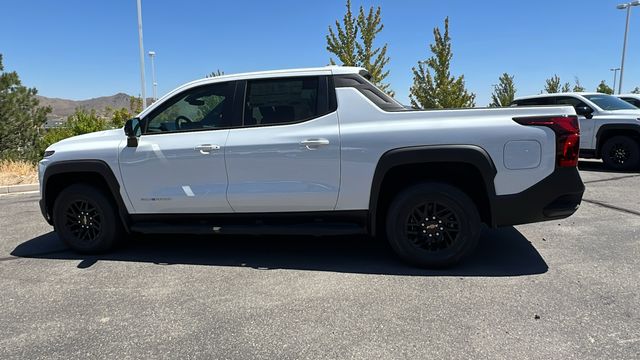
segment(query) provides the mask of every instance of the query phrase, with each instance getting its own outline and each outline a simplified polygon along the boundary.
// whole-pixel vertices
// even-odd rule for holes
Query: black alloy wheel
[[[440,203],[434,201],[420,204],[413,209],[407,218],[406,223],[406,237],[417,246],[427,251],[433,252],[443,250],[454,245],[457,240],[460,233],[460,223],[454,209],[449,208],[447,205]]]
[[[55,201],[53,209],[53,221],[55,230],[59,236],[69,247],[78,252],[85,253],[99,253],[111,249],[124,235],[124,229],[118,215],[117,208],[112,200],[100,189],[87,184],[73,184],[61,191]]]
[[[69,204],[65,214],[65,226],[69,234],[70,234],[74,237],[74,241],[83,243],[89,246],[93,243],[98,240],[101,233],[102,221],[103,216],[101,210],[94,204],[88,200],[80,199]]]
[[[474,251],[481,231],[481,221],[478,209],[469,196],[458,188],[445,183],[433,182],[424,182],[412,186],[398,193],[387,210],[386,233],[388,242],[395,252],[404,260],[419,267],[436,268],[446,267],[455,264]]]
[[[613,136],[604,143],[602,150],[602,159],[606,167],[613,170],[623,171],[637,169],[640,162],[640,146],[637,141],[632,138],[625,136]]]

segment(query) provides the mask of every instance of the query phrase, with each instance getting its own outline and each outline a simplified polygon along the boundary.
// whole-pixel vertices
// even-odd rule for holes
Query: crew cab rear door
[[[139,139],[137,147],[124,147],[120,150],[119,161],[125,190],[137,214],[155,214],[228,213],[233,212],[226,198],[227,182],[224,155],[224,148],[229,132],[229,128],[234,124],[233,103],[236,82],[225,82],[205,85],[187,89],[166,100],[142,119],[142,134]]]
[[[227,194],[228,200],[235,212],[293,212],[334,210],[337,200],[340,182],[340,138],[334,93],[330,99],[329,77],[323,75],[257,79],[243,82],[244,94],[242,127],[231,129],[225,150],[226,163],[229,184]]]

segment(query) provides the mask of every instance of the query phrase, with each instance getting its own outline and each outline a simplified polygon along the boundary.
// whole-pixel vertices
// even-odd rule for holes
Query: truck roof
[[[365,68],[357,67],[330,65],[330,66],[306,68],[299,68],[251,72],[232,74],[226,74],[218,76],[199,79],[183,85],[184,87],[193,85],[196,83],[201,83],[216,82],[224,80],[239,80],[261,78],[291,76],[300,76],[307,75],[311,76],[316,75],[327,75],[328,72],[335,75],[342,74],[362,74],[362,72],[367,72]]]
[[[582,96],[587,95],[607,95],[602,93],[594,92],[565,92],[561,93],[550,93],[524,96],[515,98],[514,100],[520,100],[536,98],[548,97],[559,96],[567,96],[578,95]]]

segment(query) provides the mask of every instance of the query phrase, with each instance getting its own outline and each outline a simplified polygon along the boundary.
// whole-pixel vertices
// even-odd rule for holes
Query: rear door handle
[[[313,139],[307,139],[300,142],[300,144],[304,146],[308,149],[313,150],[317,148],[318,147],[328,145],[331,143],[328,139],[320,138],[315,138]]]
[[[195,152],[196,151],[198,151],[202,154],[210,154],[212,151],[221,149],[219,145],[209,144],[202,144],[194,147]]]

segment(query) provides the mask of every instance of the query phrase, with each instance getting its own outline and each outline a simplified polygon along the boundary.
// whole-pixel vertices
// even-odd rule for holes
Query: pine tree
[[[584,92],[586,89],[582,86],[578,77],[576,75],[575,79],[575,83],[572,90],[574,92]]]
[[[329,27],[329,33],[326,37],[327,43],[327,50],[337,56],[338,60],[345,66],[358,66],[358,58],[356,52],[356,46],[358,35],[357,19],[353,15],[351,9],[351,1],[347,0],[346,6],[347,11],[342,20],[342,26],[338,20],[335,21],[336,31]],[[334,60],[331,57],[330,62],[332,64],[336,64]]]
[[[606,94],[610,94],[610,95],[614,93],[613,89],[606,84],[605,80],[602,80],[598,86],[596,90],[596,92]]]
[[[379,6],[375,12],[372,6],[366,16],[362,7],[360,7],[357,21],[357,25],[360,30],[360,42],[356,42],[357,56],[359,62],[359,66],[365,67],[371,76],[371,81],[379,87],[383,91],[394,97],[394,92],[389,89],[389,84],[384,84],[383,80],[389,75],[389,71],[384,69],[391,59],[386,55],[387,51],[387,43],[380,48],[374,48],[374,41],[377,34],[381,32],[384,27],[381,23],[381,9]]]
[[[0,54],[0,158],[7,158],[27,160],[36,160],[38,156],[36,146],[42,127],[46,121],[46,116],[52,109],[39,107],[39,102],[36,96],[37,92],[36,88],[28,88],[22,85],[17,72],[4,72],[2,61],[2,54]]]
[[[499,79],[499,84],[494,85],[494,90],[491,96],[492,100],[489,106],[492,107],[505,107],[510,105],[513,101],[516,93],[516,89],[514,83],[514,76],[510,75],[507,73],[503,73]]]
[[[206,78],[211,78],[220,76],[224,75],[224,71],[222,71],[219,69],[215,70],[217,71],[212,72],[207,75],[206,74]]]
[[[550,78],[545,80],[546,83],[544,88],[544,92],[549,93],[556,93],[560,92],[560,86],[561,82],[559,77],[555,74],[554,76]]]
[[[434,28],[433,32],[434,36],[434,43],[429,45],[432,56],[425,61],[418,61],[418,67],[412,69],[414,75],[413,80],[413,84],[410,90],[410,100],[413,107],[419,107],[427,109],[458,108],[475,106],[475,94],[468,92],[465,87],[464,74],[457,78],[453,77],[450,72],[450,65],[452,57],[451,40],[449,33],[449,18],[447,17],[444,22],[444,36],[438,27]]]
[[[569,83],[567,83],[569,82],[565,83],[562,87],[560,92],[565,93],[569,92],[571,91],[571,87]]]
[[[357,18],[352,13],[350,0],[347,0],[346,6],[347,11],[342,20],[342,24],[336,20],[335,25],[335,31],[329,26],[329,33],[326,37],[328,51],[336,56],[343,66],[356,66],[365,68],[371,76],[371,81],[382,90],[393,97],[394,93],[384,81],[390,72],[385,69],[391,59],[387,55],[387,43],[380,47],[375,47],[374,43],[377,36],[383,29],[380,7],[371,7],[367,13],[360,6]],[[330,58],[330,63],[335,64],[334,58]]]
[[[632,91],[630,92],[633,94],[640,94],[640,87],[634,87],[636,88]]]

